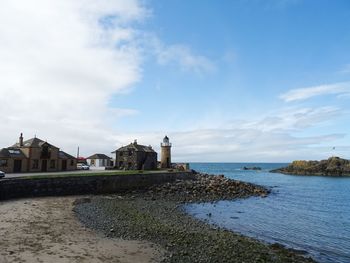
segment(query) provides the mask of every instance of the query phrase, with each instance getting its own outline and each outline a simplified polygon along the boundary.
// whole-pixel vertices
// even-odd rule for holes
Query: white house
[[[87,163],[91,168],[104,168],[110,166],[114,165],[113,164],[112,158],[104,154],[95,154],[91,156],[90,155],[87,159],[86,157]]]

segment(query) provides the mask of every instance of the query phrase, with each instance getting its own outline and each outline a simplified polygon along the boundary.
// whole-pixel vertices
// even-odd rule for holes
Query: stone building
[[[10,147],[1,149],[0,152],[0,170],[6,173],[35,172],[46,172],[63,171],[76,170],[76,158],[62,151],[58,148],[36,137],[25,141],[22,134],[20,135],[19,142]]]
[[[153,150],[151,146],[146,146],[138,144],[136,140],[134,142],[126,146],[120,148],[114,152],[116,157],[115,160],[115,167],[118,169],[143,170],[149,170],[157,168],[157,153]]]

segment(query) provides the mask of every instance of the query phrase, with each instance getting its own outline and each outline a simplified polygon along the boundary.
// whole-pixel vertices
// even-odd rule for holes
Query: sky
[[[81,155],[86,156],[96,153],[109,154],[116,149],[137,139],[140,144],[151,145],[159,152],[161,139],[167,134],[173,144],[172,153],[173,161],[184,162],[288,162],[301,159],[324,159],[334,155],[350,159],[350,2],[346,0],[190,0],[75,0],[3,0],[0,13],[0,147],[8,147],[17,141],[20,133],[27,139],[36,136],[75,156],[79,145]]]

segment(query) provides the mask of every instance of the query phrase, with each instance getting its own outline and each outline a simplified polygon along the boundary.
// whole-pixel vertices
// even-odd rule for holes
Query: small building
[[[85,164],[86,166],[87,162],[87,159],[84,157],[77,157],[77,164]]]
[[[146,146],[138,144],[135,139],[134,143],[130,143],[129,145],[122,147],[111,153],[115,153],[116,158],[115,159],[115,168],[119,169],[138,170],[151,170],[157,168],[157,153],[153,150],[151,146]]]
[[[86,158],[87,162],[87,164],[91,167],[99,168],[103,168],[113,166],[113,163],[112,158],[104,154],[95,154]]]
[[[10,147],[1,149],[0,152],[0,169],[6,173],[35,172],[46,172],[63,171],[76,170],[76,158],[62,151],[57,147],[52,145],[47,142],[35,137],[31,139],[24,141],[22,133],[19,138],[19,142]]]

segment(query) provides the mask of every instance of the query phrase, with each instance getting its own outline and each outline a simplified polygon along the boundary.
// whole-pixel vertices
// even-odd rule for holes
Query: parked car
[[[0,172],[0,178],[4,178],[5,177],[5,173],[1,171]]]
[[[80,163],[77,164],[77,169],[80,170],[89,170],[90,168],[90,166],[86,164]]]

